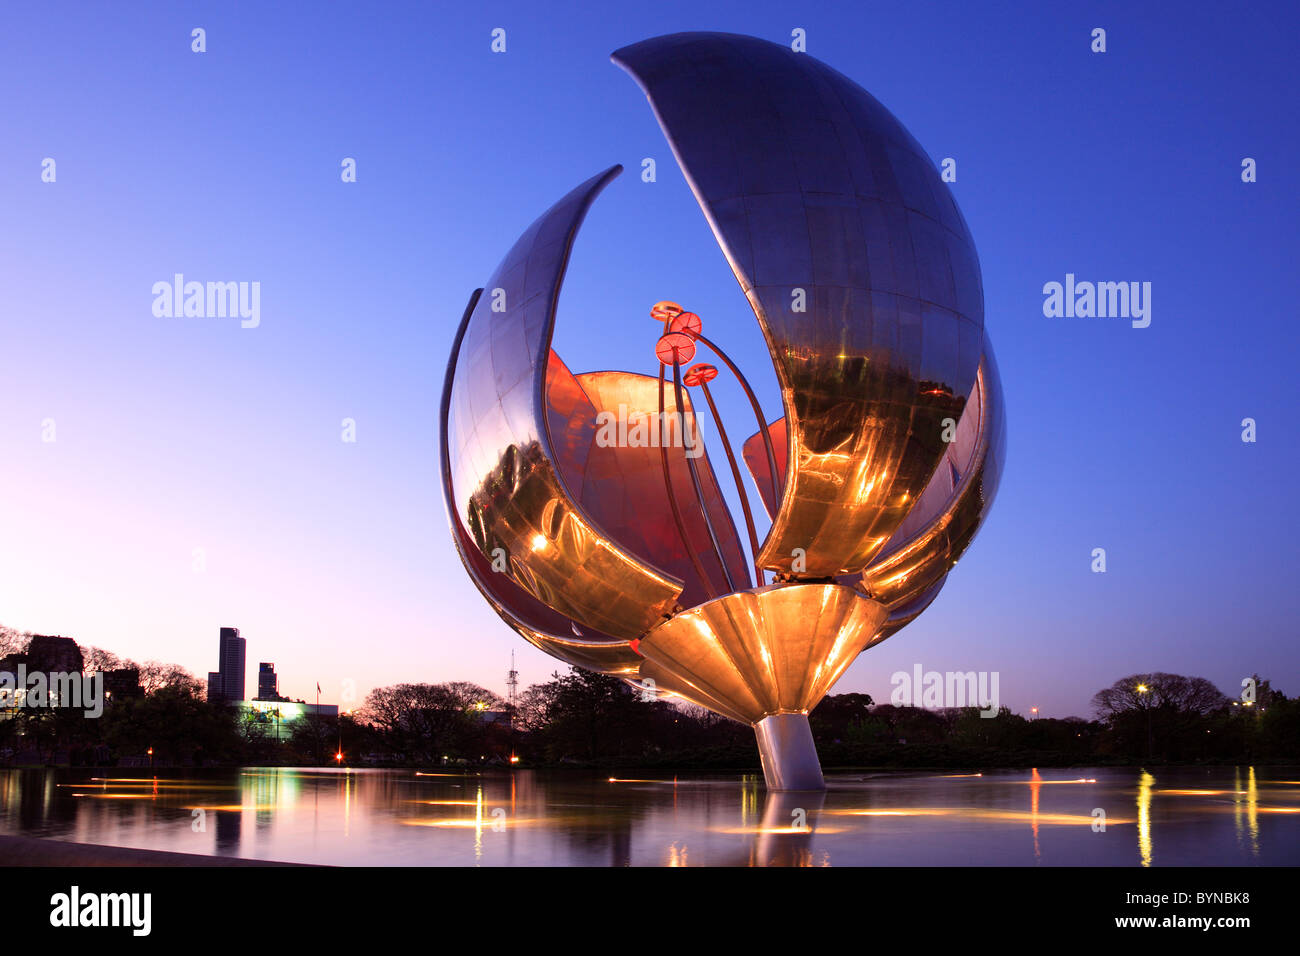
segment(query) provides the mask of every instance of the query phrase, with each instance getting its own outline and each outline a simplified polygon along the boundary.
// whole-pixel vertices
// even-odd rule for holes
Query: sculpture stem
[[[766,784],[769,790],[826,790],[807,713],[782,713],[765,716],[753,725],[756,733]]]
[[[702,584],[713,598],[721,597],[721,593],[714,585],[712,580],[707,574],[690,540],[686,531],[672,481],[664,432],[665,420],[665,365],[661,362],[659,366],[659,391],[658,422],[660,455],[666,491],[676,527],[685,549]]]
[[[723,350],[700,332],[694,337],[712,350],[737,378],[749,400],[756,416],[768,460],[772,484],[774,505],[779,502],[783,491],[783,474],[779,479],[775,459],[773,446],[767,421],[755,394],[744,376]]]
[[[698,503],[715,552],[723,572],[729,592],[737,590],[721,546],[717,537],[707,506],[695,460],[690,454],[684,454]],[[681,382],[681,371],[676,348],[673,354],[674,385],[676,404],[676,413],[680,424],[679,429],[683,437],[683,445],[685,445],[685,433],[686,423],[684,399]]]
[[[740,498],[755,565],[756,584],[761,587],[765,585],[763,569],[756,563],[759,550],[751,509],[740,472],[721,418],[706,382],[702,381],[701,386],[719,433],[727,457]]]

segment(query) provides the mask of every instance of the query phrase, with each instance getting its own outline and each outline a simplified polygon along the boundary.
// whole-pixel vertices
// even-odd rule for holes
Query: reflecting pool
[[[1300,769],[1232,768],[1015,770],[967,774],[895,772],[827,775],[827,792],[768,794],[759,775],[555,772],[525,770],[490,772],[261,768],[221,771],[0,770],[0,832],[88,843],[281,861],[342,865],[556,865],[587,866],[798,865],[820,866],[907,865],[1294,865],[1300,863]]]

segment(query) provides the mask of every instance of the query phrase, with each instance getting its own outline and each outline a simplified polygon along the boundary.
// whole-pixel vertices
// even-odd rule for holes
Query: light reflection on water
[[[959,774],[891,773],[828,776],[828,792],[768,794],[757,775],[609,775],[521,770],[458,774],[389,770],[255,768],[235,771],[178,771],[126,778],[79,770],[0,770],[0,832],[52,837],[71,841],[307,863],[402,865],[1216,865],[1300,863],[1300,786],[1295,769],[1243,768],[1036,770]]]

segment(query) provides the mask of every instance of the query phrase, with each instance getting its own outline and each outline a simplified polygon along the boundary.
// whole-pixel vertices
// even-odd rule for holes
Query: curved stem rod
[[[706,381],[700,384],[719,433],[737,489],[741,503],[751,547],[751,552],[754,558],[755,582],[760,587],[765,585],[763,570],[757,563],[759,547],[750,505],[740,472],[721,418]]]
[[[659,366],[659,406],[658,423],[660,456],[665,487],[676,527],[684,547],[701,582],[712,598],[722,597],[721,593],[715,588],[688,537],[672,482],[667,449],[667,442],[664,435],[665,417],[665,365],[661,362]]]
[[[774,508],[779,504],[784,488],[784,475],[778,476],[773,447],[768,424],[756,397],[748,382],[738,368],[722,349],[702,334],[696,334],[695,338],[710,348],[737,378],[749,400],[756,416],[766,453],[772,483]]]
[[[716,534],[707,506],[695,459],[691,455],[684,454],[698,503],[715,552],[727,583],[729,592],[737,590],[721,546]],[[676,414],[679,424],[679,431],[683,437],[684,446],[686,425],[685,405],[681,381],[681,369],[677,351],[674,347],[673,354],[674,385],[676,404]]]

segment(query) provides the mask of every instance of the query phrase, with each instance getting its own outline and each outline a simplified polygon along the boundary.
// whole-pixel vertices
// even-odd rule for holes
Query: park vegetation
[[[73,708],[0,708],[0,765],[164,766],[297,765],[611,767],[758,770],[758,757],[752,729],[694,705],[647,695],[627,682],[574,668],[524,690],[512,706],[485,688],[467,682],[409,683],[375,688],[356,711],[335,717],[303,716],[279,739],[267,734],[265,722],[226,704],[204,700],[204,685],[180,667],[153,662],[139,666],[141,693],[110,703],[96,720]],[[938,709],[875,703],[868,694],[850,693],[827,696],[810,716],[824,767],[977,768],[1125,764],[1295,763],[1300,757],[1300,699],[1289,698],[1256,675],[1250,700],[1230,699],[1206,679],[1162,673],[1128,675],[1094,695],[1092,717],[1028,719],[1003,707],[992,717],[974,708]],[[96,648],[82,648],[87,672],[130,664]],[[0,628],[0,654],[22,648],[22,636]]]

